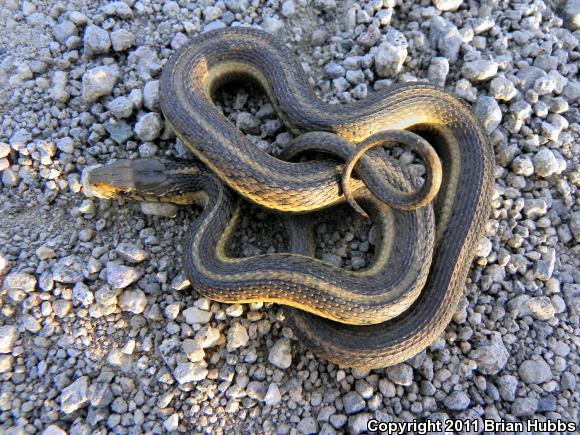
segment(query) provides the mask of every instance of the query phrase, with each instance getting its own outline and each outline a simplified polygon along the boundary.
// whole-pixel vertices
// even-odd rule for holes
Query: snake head
[[[161,196],[166,192],[164,188],[167,184],[166,167],[159,159],[145,159],[131,160],[123,159],[98,167],[89,170],[84,184],[87,189],[89,194],[105,199],[121,198],[124,197],[135,199],[141,199],[148,196],[156,197]]]

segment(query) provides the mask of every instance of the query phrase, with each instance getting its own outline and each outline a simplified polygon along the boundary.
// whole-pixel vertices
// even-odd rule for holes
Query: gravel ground
[[[577,0],[464,1],[460,0],[374,0],[367,3],[335,0],[229,0],[169,1],[63,2],[2,0],[0,7],[0,172],[0,279],[0,432],[58,434],[180,432],[362,433],[368,420],[409,421],[414,419],[579,420],[580,209],[579,72],[580,5]],[[486,237],[480,245],[459,309],[442,337],[421,354],[398,366],[369,372],[338,367],[317,358],[293,338],[278,307],[270,304],[224,305],[201,298],[187,284],[180,270],[180,243],[199,211],[187,207],[100,201],[82,196],[80,179],[83,168],[118,158],[187,156],[187,151],[166,127],[158,105],[158,77],[164,62],[190,35],[228,25],[255,25],[279,36],[297,53],[318,95],[330,103],[347,103],[396,82],[429,81],[444,87],[471,105],[489,132],[496,154],[496,192]],[[345,209],[321,216],[316,228],[319,258],[346,268],[363,268],[373,256],[373,225]],[[276,155],[292,139],[261,93],[251,88],[225,89],[218,102],[228,117],[260,147]],[[286,249],[281,223],[272,215],[247,205],[231,248],[234,255],[248,256]],[[413,163],[412,154],[394,153],[403,163]]]

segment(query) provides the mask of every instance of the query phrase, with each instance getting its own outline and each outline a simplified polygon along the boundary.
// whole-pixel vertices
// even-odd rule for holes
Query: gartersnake
[[[493,152],[478,121],[467,107],[443,91],[425,84],[407,84],[373,94],[363,101],[344,106],[325,104],[315,96],[301,67],[278,40],[257,29],[229,28],[205,33],[194,38],[173,55],[164,67],[160,83],[161,108],[171,128],[204,164],[228,186],[245,198],[270,209],[292,212],[304,212],[329,206],[343,199],[336,164],[324,161],[289,163],[277,159],[258,149],[233,126],[213,104],[213,94],[225,82],[248,78],[263,88],[283,122],[295,133],[328,132],[357,145],[385,129],[406,129],[420,134],[432,144],[441,160],[443,177],[435,203],[436,225],[434,239],[429,237],[431,205],[408,211],[392,209],[375,201],[359,181],[352,183],[357,199],[363,202],[380,224],[383,235],[373,265],[357,274],[342,272],[332,275],[321,273],[327,266],[309,257],[311,246],[303,232],[292,230],[292,250],[298,254],[276,254],[269,258],[226,259],[223,253],[235,216],[231,193],[217,179],[193,165],[197,186],[206,189],[205,199],[210,201],[186,241],[184,268],[188,276],[202,292],[218,300],[228,300],[228,293],[243,294],[242,300],[277,300],[312,311],[285,309],[286,316],[299,339],[319,355],[333,362],[352,367],[383,367],[401,362],[422,350],[438,337],[450,320],[459,301],[475,248],[483,232],[490,206],[493,180]],[[388,159],[381,160],[376,152],[371,152],[357,165],[361,172],[369,171],[364,181],[369,189],[398,208],[413,208],[424,203],[400,171],[388,171]],[[351,299],[353,286],[368,297],[380,287],[389,296],[380,303],[394,302],[385,312],[376,308],[369,297],[367,307],[350,306],[349,323],[376,323],[362,326],[344,324],[345,318],[333,312],[336,293]],[[320,290],[333,290],[326,293],[299,292],[297,286],[312,285],[311,277],[317,277]],[[413,291],[402,304],[396,297],[405,285]],[[372,172],[384,162],[382,174],[388,182],[382,184]],[[207,226],[207,221],[224,223],[224,227]],[[366,314],[363,322],[357,310]]]

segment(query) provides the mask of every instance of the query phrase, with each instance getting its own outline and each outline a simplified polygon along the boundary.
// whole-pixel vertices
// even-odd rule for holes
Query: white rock
[[[166,419],[163,424],[163,426],[167,432],[173,432],[177,430],[178,429],[179,421],[179,417],[178,413],[174,413]]]
[[[159,137],[163,128],[163,122],[160,115],[158,113],[150,112],[141,117],[135,126],[135,133],[137,137],[144,141],[153,141]]]
[[[136,346],[136,342],[134,339],[130,339],[121,349],[121,352],[127,355],[132,355],[134,351]]]
[[[460,7],[463,2],[463,0],[434,0],[433,2],[436,8],[441,11],[455,11]]]
[[[124,311],[131,312],[135,314],[139,314],[143,312],[147,304],[147,298],[145,294],[142,290],[138,289],[132,290],[126,290],[120,295],[118,306]]]
[[[278,404],[281,400],[281,395],[277,384],[273,383],[269,385],[267,392],[265,396],[264,401],[267,406],[273,406]]]
[[[111,46],[111,42],[110,40],[109,33],[101,27],[95,25],[91,25],[86,28],[84,39],[84,52],[86,56],[91,57],[97,54],[104,54],[108,53]]]
[[[227,335],[227,348],[229,352],[238,348],[246,346],[249,340],[249,336],[247,330],[241,323],[237,322],[229,328]]]
[[[191,307],[185,310],[184,310],[182,314],[188,324],[205,324],[209,322],[212,316],[212,313],[207,311],[202,310],[196,307]]]
[[[287,338],[282,338],[276,341],[270,350],[268,358],[269,362],[279,368],[284,369],[289,368],[292,362],[292,357],[290,340]]]
[[[92,102],[97,100],[101,97],[110,95],[119,77],[119,72],[117,68],[113,66],[101,66],[89,70],[83,75],[82,82],[82,95],[85,102]]]
[[[387,31],[386,37],[386,41],[380,44],[375,54],[375,69],[379,77],[393,77],[401,71],[404,62],[407,56],[407,48],[408,44],[404,35],[400,32],[392,28]]]
[[[114,51],[119,52],[125,51],[135,45],[135,36],[130,32],[124,29],[120,29],[111,33],[110,37]]]
[[[191,339],[187,339],[183,341],[182,347],[183,351],[191,362],[197,362],[202,360],[205,356],[205,352],[201,346],[200,348],[199,342],[195,340]]]
[[[534,166],[536,175],[543,177],[548,177],[557,171],[559,167],[558,163],[553,153],[550,149],[546,148],[542,148],[534,157]]]
[[[153,216],[174,217],[176,216],[178,209],[176,205],[171,203],[153,202],[141,202],[141,210],[144,214]]]
[[[477,348],[469,354],[469,357],[476,361],[478,364],[478,368],[483,374],[490,375],[495,375],[505,367],[510,353],[506,349],[500,334],[497,332],[493,332],[490,342],[487,344]]]
[[[461,70],[463,76],[473,82],[481,82],[489,79],[493,77],[497,74],[498,69],[498,65],[496,62],[489,60],[478,60],[465,63]]]
[[[42,435],[67,435],[67,432],[58,426],[54,424],[50,424],[52,425],[47,426],[45,430],[42,433]]]
[[[140,278],[140,272],[135,268],[126,266],[113,262],[109,262],[107,265],[106,277],[108,282],[112,287],[117,289],[121,289],[125,288],[130,285],[136,281]]]
[[[65,414],[69,414],[88,405],[89,399],[88,394],[89,380],[88,376],[83,376],[78,379],[67,387],[63,389],[60,397],[61,411]]]
[[[12,325],[5,325],[0,327],[0,354],[4,354],[11,353],[13,349],[14,344],[18,338],[18,334],[16,326]]]
[[[188,363],[180,363],[173,372],[174,376],[179,384],[183,384],[191,382],[195,382],[200,381],[206,378],[208,371],[204,366],[204,365],[187,362]]]
[[[203,349],[212,347],[216,345],[220,340],[221,335],[219,329],[215,328],[208,324],[202,328],[197,332],[195,336],[195,340],[198,344]]]
[[[12,372],[14,359],[12,355],[8,354],[0,354],[0,373],[7,373],[11,371]]]

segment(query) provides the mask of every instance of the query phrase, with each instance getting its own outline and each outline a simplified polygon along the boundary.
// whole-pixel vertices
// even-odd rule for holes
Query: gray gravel
[[[580,150],[579,13],[578,0],[466,2],[461,0],[401,1],[272,0],[174,1],[55,2],[6,0],[0,4],[0,119],[0,281],[0,432],[59,434],[165,432],[362,433],[371,417],[384,422],[431,418],[579,420],[578,362],[580,299]],[[159,108],[159,77],[164,61],[189,37],[214,28],[238,25],[259,26],[283,39],[300,60],[316,93],[329,104],[346,104],[397,83],[423,81],[440,85],[471,106],[484,124],[496,153],[494,206],[465,287],[465,294],[446,332],[426,350],[402,364],[384,370],[353,370],[329,364],[301,345],[284,323],[281,309],[272,304],[227,305],[209,301],[191,289],[180,268],[181,243],[200,210],[172,205],[95,200],[82,194],[82,174],[88,167],[121,158],[190,156],[165,123]],[[343,208],[316,217],[317,258],[352,271],[366,267],[374,257],[375,226]],[[220,92],[216,99],[224,114],[260,148],[276,156],[293,138],[260,91],[244,85]],[[287,238],[278,217],[245,204],[230,250],[233,255],[246,256],[285,251]],[[418,172],[424,169],[411,153],[395,149],[391,155]]]

